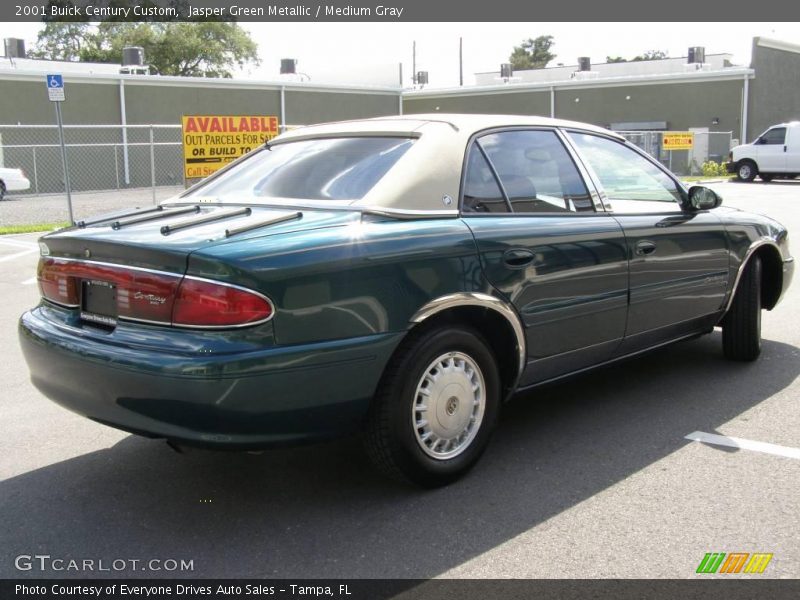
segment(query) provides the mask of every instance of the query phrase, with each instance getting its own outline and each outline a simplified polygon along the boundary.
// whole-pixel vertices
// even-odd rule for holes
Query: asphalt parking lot
[[[163,186],[154,188],[133,188],[121,190],[110,190],[90,192],[76,192],[72,194],[73,214],[75,220],[83,219],[95,214],[139,207],[148,207],[184,191],[184,186]],[[67,199],[65,194],[12,194],[4,198],[0,205],[0,226],[68,222],[69,218]]]
[[[445,489],[422,491],[388,481],[373,473],[356,440],[265,452],[259,455],[197,451],[179,456],[161,442],[138,438],[83,419],[46,400],[31,386],[16,339],[16,319],[39,299],[33,278],[37,255],[34,235],[0,236],[0,334],[3,344],[0,437],[0,577],[84,576],[88,573],[19,571],[14,565],[16,555],[43,554],[69,559],[192,559],[193,572],[120,571],[119,575],[218,577],[417,577],[691,578],[706,552],[771,552],[774,557],[761,577],[800,578],[800,326],[800,281],[774,311],[763,315],[763,357],[751,365],[723,360],[719,332],[664,349],[642,358],[520,396],[505,407],[495,439],[478,467],[465,479]],[[788,225],[792,236],[800,236],[800,181],[712,185],[729,205],[767,214]],[[685,437],[695,431],[778,445],[787,451],[779,454],[692,441]]]

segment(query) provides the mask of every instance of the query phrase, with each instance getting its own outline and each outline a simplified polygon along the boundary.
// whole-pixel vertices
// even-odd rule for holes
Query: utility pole
[[[463,87],[463,39],[461,36],[459,39],[459,85]]]
[[[412,41],[412,85],[416,85],[417,81],[416,80],[417,76],[416,65],[416,41]]]

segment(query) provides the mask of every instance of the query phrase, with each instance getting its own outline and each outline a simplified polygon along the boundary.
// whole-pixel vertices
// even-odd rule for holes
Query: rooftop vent
[[[419,85],[427,85],[429,81],[428,72],[426,71],[418,71],[416,75],[416,83]]]
[[[511,63],[502,63],[500,66],[500,77],[504,79],[510,79],[513,75],[513,68]]]
[[[591,71],[591,61],[590,57],[579,57],[578,60],[579,67],[579,71]]]
[[[122,66],[144,66],[144,48],[137,46],[125,46],[122,51]]]
[[[280,74],[284,75],[287,74],[295,74],[296,70],[297,60],[290,58],[282,58],[280,64]]]
[[[8,58],[25,58],[26,56],[25,42],[23,39],[13,38],[4,38],[5,56]]]
[[[705,63],[705,47],[688,47],[688,58],[687,63],[692,64],[700,64]]]

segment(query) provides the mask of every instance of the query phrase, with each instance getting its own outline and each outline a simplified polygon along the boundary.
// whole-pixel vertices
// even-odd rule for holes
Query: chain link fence
[[[693,149],[689,150],[664,150],[663,145],[663,131],[616,131],[621,135],[656,159],[678,175],[699,175],[703,174],[702,164],[709,161],[720,163],[725,161],[731,148],[739,143],[733,136],[733,132],[714,132],[694,131]]]
[[[164,186],[183,186],[183,162],[180,125],[64,125],[64,133],[72,191],[76,192],[146,188],[156,188]],[[63,193],[65,188],[58,129],[56,125],[0,125],[0,166],[10,168],[22,168],[31,183],[30,189],[14,195]]]

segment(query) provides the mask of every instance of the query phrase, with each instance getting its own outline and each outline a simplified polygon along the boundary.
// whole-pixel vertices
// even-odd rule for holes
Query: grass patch
[[[54,223],[46,223],[22,225],[0,226],[0,235],[39,232],[45,232],[69,226],[69,222],[56,222]]]
[[[689,176],[681,177],[680,179],[685,182],[711,181],[712,180],[729,180],[735,177],[735,174],[728,174],[726,175],[704,176]]]

